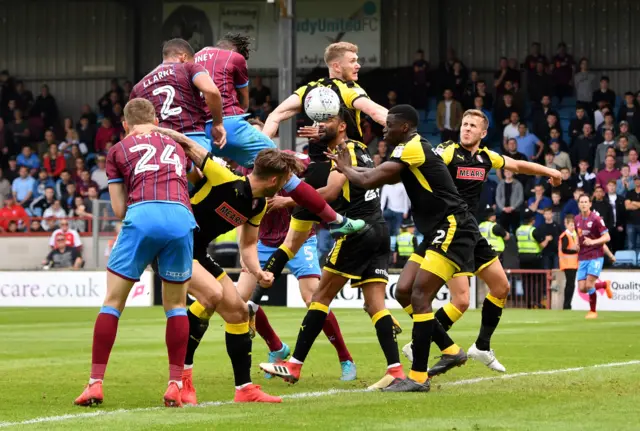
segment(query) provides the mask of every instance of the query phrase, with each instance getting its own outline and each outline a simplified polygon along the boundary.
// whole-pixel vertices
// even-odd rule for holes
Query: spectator
[[[12,146],[9,153],[16,154],[18,149],[25,145],[29,144],[31,134],[28,126],[28,122],[24,118],[21,110],[17,109],[14,112],[13,120],[8,126],[8,132],[12,139]]]
[[[552,201],[548,197],[544,196],[545,189],[543,184],[536,184],[535,187],[535,195],[528,200],[528,209],[534,213],[535,213],[535,228],[540,227],[544,222],[544,209],[552,206]]]
[[[26,89],[22,80],[17,80],[15,84],[16,96],[16,104],[19,109],[28,115],[34,101],[32,92]]]
[[[18,233],[19,231],[17,222],[15,220],[11,220],[10,222],[9,220],[8,226],[6,230],[7,233]]]
[[[75,197],[79,197],[77,193],[76,186],[75,182],[71,182],[66,185],[65,192],[61,199],[63,206],[67,211],[71,211],[74,205]]]
[[[622,176],[619,170],[615,168],[616,159],[612,156],[607,156],[605,160],[605,168],[599,171],[596,176],[596,184],[604,187],[610,180],[616,181]]]
[[[553,189],[551,195],[552,205],[550,208],[552,212],[553,216],[553,221],[559,225],[559,220],[563,220],[561,218],[564,206],[562,202],[562,198],[561,193],[558,189]]]
[[[106,156],[101,155],[96,158],[96,167],[91,174],[91,180],[97,185],[100,192],[106,191],[108,188],[108,181],[106,171]]]
[[[514,232],[520,224],[520,214],[524,200],[523,187],[521,183],[515,179],[512,171],[504,170],[504,179],[498,185],[496,191],[496,205],[500,213],[500,223],[507,231]]]
[[[82,124],[82,119],[83,117],[87,119],[87,123],[90,125],[95,126],[97,123],[97,116],[89,104],[84,104],[81,109],[81,116],[80,121],[77,126],[77,129],[80,129]]]
[[[573,146],[574,141],[578,138],[580,134],[582,134],[584,124],[589,123],[587,116],[586,118],[585,108],[582,106],[578,106],[576,109],[576,118],[572,119],[570,123],[569,130],[570,142]]]
[[[507,141],[506,151],[503,153],[507,156],[515,160],[529,161],[526,155],[518,151],[518,141],[515,139],[511,139]],[[513,177],[523,186],[527,183],[529,175],[524,174],[518,174]],[[499,170],[497,174],[500,179],[504,176],[503,170]]]
[[[591,124],[586,123],[583,127],[583,134],[575,141],[570,150],[572,166],[576,166],[582,160],[586,160],[591,165],[594,161],[596,147],[598,143],[596,137],[593,133]]]
[[[63,234],[65,238],[67,246],[75,248],[81,251],[82,247],[82,243],[79,234],[77,230],[71,229],[69,224],[69,220],[63,218],[59,223],[60,227],[53,232],[50,238],[49,243],[50,247],[53,248],[55,247],[55,239],[59,234]]]
[[[628,156],[629,158],[628,163],[630,170],[630,176],[633,177],[637,175],[638,175],[638,171],[640,168],[640,162],[638,159],[638,150],[634,148],[633,148],[629,150]]]
[[[58,107],[55,98],[50,94],[48,85],[44,84],[41,88],[41,94],[37,97],[32,109],[31,116],[40,116],[42,119],[46,128],[49,128],[55,125],[58,119]]]
[[[17,204],[12,194],[8,194],[4,200],[4,205],[2,209],[0,209],[0,228],[5,231],[10,231],[9,224],[12,222],[16,224],[15,228],[16,229],[10,232],[15,232],[19,229],[23,229],[28,225],[29,217],[25,210],[21,205]]]
[[[557,54],[552,58],[553,70],[552,74],[555,87],[555,93],[561,102],[563,98],[571,96],[574,93],[571,84],[573,80],[573,75],[575,67],[575,62],[572,56],[566,52],[566,44],[563,42],[559,42],[557,49]],[[561,226],[559,222],[557,226]]]
[[[550,114],[554,114],[557,118],[558,116],[557,112],[551,107],[551,99],[550,95],[544,94],[540,100],[540,106],[534,109],[532,114],[533,124],[533,131],[537,136],[544,137],[548,132],[548,125],[547,116]]]
[[[46,231],[50,231],[58,228],[59,220],[65,219],[67,215],[62,206],[59,200],[54,200],[51,206],[45,210],[42,216],[44,219],[42,223],[43,227]]]
[[[560,150],[560,144],[558,140],[552,140],[550,146],[551,152],[553,156],[553,162],[558,169],[565,168],[569,169],[570,172],[572,169],[571,161],[569,155],[565,152]]]
[[[640,150],[640,143],[635,135],[629,132],[629,123],[626,121],[621,121],[619,124],[619,134],[616,138],[616,140],[623,136],[627,137],[629,143],[630,149],[635,148],[636,150]]]
[[[19,205],[24,206],[28,205],[32,198],[34,186],[36,182],[34,178],[28,175],[28,170],[26,166],[21,166],[19,172],[20,176],[14,180],[12,186],[12,190],[13,196]]]
[[[43,265],[43,269],[55,268],[56,269],[66,269],[79,270],[82,266],[82,259],[80,253],[75,248],[67,246],[64,234],[55,237],[55,248],[49,252],[46,258],[42,263]]]
[[[398,104],[397,99],[397,95],[396,91],[392,90],[390,90],[387,94],[387,101],[384,105],[387,109],[391,109],[392,108]]]
[[[26,144],[22,149],[22,153],[18,155],[17,160],[18,166],[24,166],[28,168],[31,175],[35,175],[40,168],[40,161],[37,155],[33,153],[31,147]]]
[[[385,219],[389,228],[389,232],[392,237],[398,235],[402,221],[408,217],[410,206],[410,202],[404,186],[402,182],[395,183],[397,184],[384,185],[381,192],[381,207]]]
[[[579,161],[579,170],[574,180],[576,184],[576,187],[582,189],[584,193],[590,196],[594,190],[595,184],[596,174],[592,173],[588,171],[590,165],[588,161],[584,159]]]
[[[96,151],[94,144],[96,133],[95,123],[90,123],[90,117],[86,115],[83,115],[80,120],[79,125],[77,130],[78,134],[78,141],[85,144],[89,153],[93,153]]]
[[[488,177],[484,183],[483,182],[477,209],[474,216],[479,219],[483,218],[485,209],[490,208],[495,210],[496,206],[495,201],[496,191],[497,187],[497,183]]]
[[[413,84],[412,103],[416,109],[425,109],[427,106],[427,97],[430,84],[428,78],[430,66],[428,62],[424,58],[424,52],[422,49],[418,49],[414,55],[413,68]]]
[[[33,193],[33,199],[36,199],[44,195],[45,189],[49,187],[53,189],[55,187],[55,183],[47,174],[46,170],[43,169],[38,172],[38,178],[34,184]]]
[[[494,122],[499,125],[501,132],[510,122],[511,113],[516,112],[519,114],[518,110],[513,102],[513,95],[510,93],[503,93],[501,101],[497,102],[493,115]]]
[[[379,166],[382,162],[382,158],[379,153],[378,155],[377,153],[373,155],[372,160],[373,158],[374,167],[375,167]]]
[[[489,93],[486,90],[486,82],[483,80],[478,80],[477,87],[475,95],[476,97],[478,96],[483,98],[483,105],[488,108],[494,107],[493,106],[493,96]]]
[[[605,130],[609,130],[613,131],[613,136],[615,136],[616,132],[613,113],[609,112],[608,112],[604,114],[604,119],[603,123],[600,124],[597,129],[600,136],[604,137],[604,132]]]
[[[545,151],[544,163],[547,168],[551,169],[558,170],[558,166],[554,164],[554,153],[550,150],[546,152]]]
[[[546,123],[541,131],[542,135],[538,135],[543,142],[549,143],[551,138],[551,130],[556,129],[561,133],[561,126],[559,122],[559,118],[557,114],[551,111],[546,117]]]
[[[515,72],[511,74],[510,78],[513,82],[514,90],[517,91],[521,88],[521,80],[520,76],[521,72],[520,67],[516,58],[508,58],[508,68]]]
[[[529,132],[525,123],[520,123],[517,128],[518,134],[515,138],[518,151],[525,155],[527,160],[539,160],[544,150],[544,145],[537,136]]]
[[[8,101],[8,103],[3,106],[7,108],[4,110],[3,119],[4,119],[6,123],[10,123],[14,120],[15,116],[15,112],[18,108],[15,100],[13,99],[12,99]]]
[[[612,229],[610,230],[611,242],[609,246],[613,253],[618,250],[624,249],[624,230],[626,213],[624,203],[624,196],[618,195],[616,192],[616,181],[609,181],[607,184],[607,196],[612,212]]]
[[[542,63],[543,67],[547,63],[547,59],[545,55],[541,53],[541,46],[539,42],[532,42],[529,55],[525,58],[524,62],[523,67],[528,73],[530,75],[534,74],[536,71],[538,63]]]
[[[454,99],[461,101],[463,100],[464,91],[466,87],[466,85],[468,74],[463,68],[462,63],[457,59],[453,64],[452,72],[449,76],[446,86],[452,89]]]
[[[600,102],[605,102],[605,104],[611,107],[615,106],[616,100],[616,96],[615,92],[609,89],[609,76],[601,76],[599,83],[599,89],[594,92],[592,96],[592,100],[594,104],[599,105]]]
[[[2,168],[0,168],[0,203],[1,205],[2,201],[6,195],[11,194],[12,190],[11,183],[6,177],[5,179]]]
[[[476,96],[473,101],[473,108],[482,111],[486,115],[489,122],[488,127],[489,133],[485,139],[488,139],[495,124],[493,117],[490,110],[484,107],[483,102],[484,104],[484,100],[481,96]]]
[[[597,172],[599,168],[604,162],[608,148],[615,148],[614,134],[612,130],[605,130],[604,135],[604,141],[597,145],[595,153],[594,166],[594,171]]]
[[[258,105],[262,105],[265,103],[271,103],[271,89],[268,87],[263,85],[262,78],[261,76],[256,76],[253,80],[253,86],[250,90],[249,97],[255,100]]]
[[[578,203],[580,196],[585,192],[580,188],[576,188],[573,192],[573,198],[568,201],[564,204],[561,216],[562,219],[565,219],[568,214],[574,215],[575,216],[579,214],[580,212],[579,208]]]
[[[494,87],[496,90],[496,94],[499,95],[504,94],[506,89],[505,88],[505,82],[509,81],[512,83],[519,80],[519,72],[509,67],[509,63],[507,57],[501,57],[499,63],[499,68],[494,74]]]
[[[46,210],[52,206],[55,200],[55,191],[53,187],[47,186],[40,197],[34,199],[30,206],[30,211],[33,216],[38,217],[42,217]]]
[[[579,61],[579,71],[574,76],[574,84],[576,91],[577,107],[579,108],[591,110],[594,92],[595,92],[597,85],[596,75],[589,71],[588,59],[584,57]],[[581,126],[578,130],[582,130]]]
[[[70,226],[80,232],[85,232],[88,230],[87,221],[91,218],[92,214],[87,208],[85,204],[85,200],[80,196],[75,196],[71,209],[68,213],[69,217],[74,218]]]
[[[80,181],[76,182],[77,194],[83,197],[87,197],[89,187],[94,186],[98,191],[99,187],[94,181],[92,181],[88,170],[82,170],[80,176]]]
[[[477,90],[479,79],[478,73],[475,69],[470,72],[470,78],[466,85],[462,101],[463,107],[465,110],[473,108],[474,104],[474,100]]]
[[[75,167],[73,174],[73,179],[75,183],[78,183],[82,181],[81,175],[83,171],[87,170],[86,168],[84,159],[80,156],[77,156],[74,163]],[[74,148],[78,148],[76,147],[74,146]]]
[[[616,166],[621,167],[623,164],[627,164],[629,160],[629,154],[630,148],[629,143],[627,137],[621,136],[618,141],[616,147],[614,147],[616,150],[616,161],[617,159]]]
[[[451,89],[444,89],[444,100],[439,103],[437,107],[437,119],[436,117],[437,126],[441,133],[441,138],[443,142],[450,140],[457,141],[459,136],[459,130],[462,118],[462,108],[459,102],[453,99],[453,93]]]
[[[628,192],[625,200],[626,218],[627,249],[637,251],[635,252],[640,252],[640,176],[634,176],[634,181],[635,189]]]
[[[605,202],[605,195],[604,188],[599,184],[595,186],[592,203],[592,209],[600,215],[609,231],[613,230],[613,213],[610,205],[607,199]]]
[[[49,151],[44,157],[44,166],[49,176],[55,179],[57,179],[66,168],[66,161],[64,157],[58,152],[58,146],[53,142],[49,147]]]
[[[628,164],[624,164],[621,169],[621,177],[617,180],[616,185],[616,194],[625,197],[628,191],[633,190],[634,186],[632,176],[630,176],[630,169]]]
[[[536,69],[534,74],[530,76],[528,90],[530,101],[537,103],[541,100],[543,95],[548,95],[553,93],[553,81],[551,77],[546,71],[544,62],[538,61],[536,65]]]
[[[552,142],[554,141],[558,142],[559,146],[559,150],[562,151],[566,152],[568,155],[568,148],[567,144],[563,141],[561,131],[556,127],[552,127],[549,131],[549,136],[550,138],[548,143],[550,148]]]
[[[44,134],[44,141],[37,143],[37,151],[40,157],[44,157],[44,156],[50,149],[51,145],[55,145],[58,146],[53,130],[47,130]]]
[[[83,200],[85,207],[86,212],[89,214],[93,214],[96,209],[97,211],[98,205],[98,188],[94,185],[90,185],[87,192],[87,197]]]
[[[517,139],[522,136],[519,130],[520,120],[519,114],[513,110],[510,115],[510,120],[509,124],[504,127],[503,134],[503,145],[507,146],[506,145],[507,141],[512,138]],[[519,144],[519,149],[523,152],[528,155],[527,152],[522,149]],[[525,130],[526,133],[526,127]]]
[[[5,157],[9,154],[10,150],[10,146],[12,146],[12,143],[10,139],[7,139],[9,132],[7,128],[5,127],[5,123],[4,119],[0,116],[0,161],[4,167]]]
[[[381,163],[386,161],[388,160],[389,152],[388,146],[384,140],[380,140],[377,144],[377,150],[375,154],[379,155],[380,159],[381,159]]]
[[[36,219],[32,219],[30,224],[29,231],[30,232],[45,232],[44,228],[43,228],[41,223],[40,220]]]
[[[639,124],[640,120],[640,111],[637,106],[635,100],[635,95],[631,92],[626,92],[624,96],[625,103],[621,106],[618,112],[617,122],[626,121],[629,123],[631,132],[636,133],[640,130]]]
[[[622,164],[623,163],[618,163],[618,158],[619,160],[618,154],[618,150],[614,147],[609,147],[608,149],[607,147],[607,151],[605,159],[606,161],[606,157],[610,156],[614,158],[615,162],[614,164],[614,168],[619,170],[621,168]],[[604,163],[603,163],[598,171],[598,172],[604,169],[605,167]]]
[[[558,268],[558,241],[561,231],[560,225],[554,221],[553,212],[551,207],[544,208],[543,215],[544,223],[536,229],[546,238],[552,237],[551,238],[542,249],[542,268],[550,270]]]
[[[102,119],[101,127],[98,129],[94,143],[96,153],[105,153],[107,143],[111,141],[113,137],[116,133],[116,129],[112,125],[111,119],[108,116]]]
[[[560,169],[562,183],[555,189],[560,192],[561,197],[561,201],[563,204],[569,200],[570,200],[573,193],[577,186],[575,182],[571,177],[571,172],[568,168],[564,167]]]
[[[18,178],[19,176],[19,168],[15,156],[11,156],[9,159],[7,168],[4,173],[5,174],[5,178],[12,183],[14,179]]]

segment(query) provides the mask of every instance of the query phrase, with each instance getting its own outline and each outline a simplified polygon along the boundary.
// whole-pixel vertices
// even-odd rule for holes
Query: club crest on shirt
[[[479,181],[484,181],[485,177],[485,169],[481,168],[463,167],[458,167],[456,177],[458,179],[470,180]]]
[[[232,225],[237,227],[243,224],[247,221],[247,218],[241,214],[228,204],[224,201],[220,206],[216,208],[215,212],[220,216],[226,220]]]

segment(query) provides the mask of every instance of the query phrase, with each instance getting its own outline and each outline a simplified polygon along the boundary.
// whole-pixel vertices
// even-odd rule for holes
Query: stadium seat
[[[563,107],[570,108],[573,110],[575,110],[576,104],[577,103],[575,97],[565,97],[567,98],[563,98],[562,102],[560,103],[560,107]]]
[[[437,106],[437,102],[436,98],[432,98],[434,97],[428,99],[428,111],[431,112],[436,110]]]
[[[634,250],[618,250],[615,254],[616,261],[613,266],[616,267],[633,267],[637,266],[638,257]]]

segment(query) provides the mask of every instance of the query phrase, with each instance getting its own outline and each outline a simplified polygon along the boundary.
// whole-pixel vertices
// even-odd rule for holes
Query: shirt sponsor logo
[[[226,220],[232,225],[236,227],[242,225],[247,221],[247,217],[244,216],[237,211],[224,201],[215,211],[217,214]]]
[[[456,178],[459,179],[479,181],[484,181],[485,177],[485,170],[482,168],[458,167],[457,172]]]

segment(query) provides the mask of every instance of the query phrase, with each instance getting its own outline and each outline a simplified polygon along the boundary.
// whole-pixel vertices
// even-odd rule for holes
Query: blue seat
[[[427,114],[426,119],[428,121],[435,121],[436,119],[436,110],[429,110]]]
[[[615,267],[633,267],[637,266],[638,258],[637,253],[633,250],[620,250],[615,253],[616,262],[614,264]]]
[[[431,113],[431,111],[435,111],[437,107],[437,103],[436,98],[432,97],[428,99],[428,109]]]
[[[577,102],[575,97],[565,97],[567,98],[563,98],[561,103],[560,106],[563,107],[571,107],[574,111],[577,103]]]

